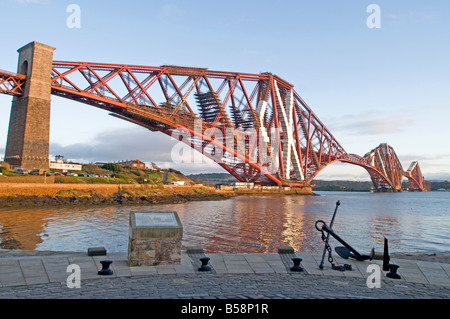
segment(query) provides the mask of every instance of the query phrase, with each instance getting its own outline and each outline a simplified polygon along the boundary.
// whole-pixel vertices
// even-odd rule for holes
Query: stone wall
[[[163,238],[141,239],[130,239],[129,243],[130,247],[129,261],[130,266],[148,266],[159,265],[180,264],[181,260],[181,236],[170,238]]]
[[[148,266],[161,265],[180,264],[181,260],[181,250],[183,230],[180,220],[176,212],[130,212],[130,219],[128,257],[128,262],[130,266]]]

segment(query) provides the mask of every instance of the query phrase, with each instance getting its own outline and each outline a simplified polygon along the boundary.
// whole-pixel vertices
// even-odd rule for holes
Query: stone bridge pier
[[[24,94],[21,96],[14,96],[12,103],[6,148],[5,157],[5,161],[13,167],[23,167],[28,170],[35,169],[49,170],[49,143],[50,121],[51,87],[51,74],[54,48],[37,42],[31,42],[18,50],[19,54],[18,67],[17,73],[26,75],[27,79],[25,85]]]

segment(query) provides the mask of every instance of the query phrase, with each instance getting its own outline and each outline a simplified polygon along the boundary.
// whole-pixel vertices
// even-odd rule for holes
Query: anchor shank
[[[352,247],[347,243],[340,237],[329,227],[325,224],[322,227],[324,231],[328,232],[328,236],[331,235],[348,249],[355,254],[358,260],[359,259],[363,258],[361,254],[360,254]]]
[[[324,248],[321,262],[319,266],[320,269],[322,269],[327,249],[327,247],[329,240],[330,233],[328,232],[326,239],[326,243]],[[330,228],[333,226],[335,217],[337,212],[337,210],[340,204],[340,203],[339,199],[336,203],[336,205],[330,224]]]

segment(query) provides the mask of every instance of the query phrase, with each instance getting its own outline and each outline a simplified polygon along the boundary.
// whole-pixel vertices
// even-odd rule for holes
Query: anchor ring
[[[325,221],[321,220],[317,220],[315,223],[315,227],[318,231],[322,231],[323,226],[320,228],[318,227],[318,223],[322,223],[323,224],[321,225],[326,225]]]

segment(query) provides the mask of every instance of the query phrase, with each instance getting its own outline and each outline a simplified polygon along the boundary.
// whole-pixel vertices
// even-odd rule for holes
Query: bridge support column
[[[19,54],[18,69],[18,73],[26,75],[27,77],[23,96],[14,96],[12,103],[8,135],[5,156],[5,162],[9,163],[12,167],[23,167],[28,170],[35,169],[41,169],[48,170],[49,166],[49,143],[50,121],[51,85],[51,74],[54,48],[37,42],[31,42],[18,50]]]

